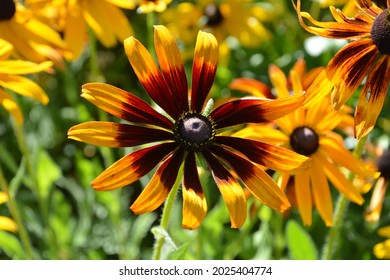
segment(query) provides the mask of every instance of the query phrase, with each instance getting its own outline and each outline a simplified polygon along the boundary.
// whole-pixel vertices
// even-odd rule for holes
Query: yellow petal
[[[386,240],[385,241],[375,245],[373,249],[373,251],[376,257],[382,259],[390,259],[390,239]]]
[[[0,74],[0,85],[17,93],[34,99],[46,105],[49,101],[49,98],[40,86],[34,82],[24,77],[15,75],[8,75]]]
[[[17,224],[11,219],[7,217],[1,216],[0,217],[0,230],[3,230],[15,233],[17,230]]]
[[[23,122],[23,115],[18,105],[9,94],[1,89],[0,90],[0,103],[15,119],[16,121],[20,126]]]
[[[0,60],[4,60],[8,58],[11,54],[13,50],[13,45],[8,42],[0,38]]]
[[[53,65],[53,63],[49,61],[44,62],[40,63],[39,64],[27,61],[17,60],[9,60],[7,61],[0,61],[0,73],[5,74],[11,74],[15,75],[22,74],[31,74],[41,72],[47,70],[49,70]]]
[[[304,225],[310,226],[312,222],[312,198],[310,184],[310,175],[309,171],[303,171],[295,175],[295,180],[294,184],[297,202],[300,215],[303,221]]]
[[[324,172],[321,167],[321,161],[317,158],[315,154],[312,157],[311,168],[310,172],[312,191],[316,207],[322,218],[327,226],[332,226],[333,222],[333,213],[332,198],[330,190],[326,176]]]

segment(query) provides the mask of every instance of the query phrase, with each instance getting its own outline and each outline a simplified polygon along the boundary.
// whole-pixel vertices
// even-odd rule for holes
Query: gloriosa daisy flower
[[[348,118],[353,121],[343,110],[335,111],[327,98],[313,104],[305,109],[301,107],[291,114],[274,121],[276,127],[269,126],[251,125],[237,132],[232,136],[251,138],[257,140],[262,140],[288,148],[300,154],[310,157],[309,168],[300,172],[296,172],[293,178],[291,172],[283,172],[278,174],[278,182],[284,191],[288,183],[293,182],[298,209],[305,225],[312,225],[312,209],[315,205],[326,225],[331,227],[333,213],[332,200],[328,180],[342,193],[352,201],[359,204],[363,204],[363,198],[356,188],[349,182],[337,165],[341,166],[356,174],[366,177],[371,177],[375,175],[374,171],[369,169],[352,155],[343,145],[343,138],[333,131],[337,126],[348,123]],[[289,80],[278,67],[271,64],[269,74],[270,78],[279,98],[283,98],[290,95],[290,89],[296,95],[300,95],[316,77],[320,69],[313,70],[305,74],[305,62],[300,59],[291,70]],[[260,82],[256,82],[246,79],[241,79],[233,82],[233,89],[244,90],[252,94],[258,94],[262,89],[257,86]]]
[[[32,14],[28,9],[18,2],[14,2],[14,0],[1,0],[0,19],[0,37],[10,43],[14,46],[13,53],[15,57],[39,63],[49,60],[53,61],[56,65],[61,66],[63,63],[63,56],[67,55],[65,43],[61,39],[60,35],[49,27],[32,16]]]
[[[10,94],[4,90],[7,89],[28,97],[35,99],[43,104],[47,104],[49,100],[47,96],[41,87],[30,79],[20,76],[26,74],[31,74],[49,70],[54,65],[49,61],[38,64],[32,62],[20,60],[10,60],[9,58],[13,50],[13,46],[0,38],[0,103],[15,119],[18,124],[23,124],[23,115],[19,107]]]
[[[2,230],[11,232],[15,233],[17,230],[17,226],[15,222],[10,218],[5,216],[0,216],[0,231]],[[6,193],[0,191],[0,205],[5,203],[8,201],[8,197],[6,194]]]
[[[72,52],[72,59],[78,58],[82,51],[85,43],[85,38],[88,33],[88,27],[93,31],[97,38],[105,47],[109,48],[115,46],[118,41],[121,42],[125,39],[133,34],[133,30],[126,16],[119,8],[132,9],[136,7],[133,1],[123,0],[26,0],[27,4],[36,12],[44,16],[48,16],[53,25],[54,22],[59,32],[62,32],[67,46]]]
[[[389,2],[384,10],[375,5],[369,0],[355,0],[359,12],[354,18],[347,18],[340,10],[330,6],[330,10],[336,22],[320,22],[315,20],[306,12],[300,11],[300,0],[298,0],[296,7],[300,23],[307,31],[320,36],[339,39],[347,39],[352,40],[336,54],[328,64],[323,73],[308,91],[307,104],[318,100],[322,100],[322,96],[330,94],[333,106],[338,109],[348,100],[366,77],[368,77],[360,93],[355,114],[355,136],[360,138],[368,134],[374,126],[383,106],[390,80],[390,39]],[[303,19],[307,20],[314,26],[308,26]]]
[[[235,125],[252,122],[256,123],[273,120],[283,116],[296,109],[303,101],[303,96],[286,97],[276,100],[253,98],[232,100],[208,112],[202,112],[216,73],[218,57],[218,45],[214,36],[201,30],[197,36],[192,73],[192,87],[189,93],[184,66],[175,39],[165,26],[156,26],[154,36],[155,48],[160,68],[156,64],[147,50],[139,41],[132,37],[125,40],[125,50],[129,60],[137,76],[147,93],[171,118],[168,118],[154,109],[144,101],[132,94],[108,84],[96,83],[85,84],[82,88],[82,97],[111,114],[132,123],[88,122],[77,125],[71,128],[68,133],[69,138],[87,143],[112,147],[129,147],[149,143],[156,144],[137,150],[122,158],[107,169],[91,183],[95,190],[110,190],[119,188],[130,184],[147,174],[161,162],[152,178],[130,209],[137,214],[155,210],[163,203],[178,177],[179,171],[183,166],[182,192],[183,196],[183,217],[182,224],[184,228],[193,229],[199,226],[207,211],[205,196],[198,176],[196,158],[200,157],[205,160],[228,208],[232,227],[237,228],[243,225],[246,218],[246,197],[238,179],[242,182],[253,195],[270,207],[282,212],[290,206],[285,194],[258,164],[274,169],[287,171],[303,168],[307,158],[282,148],[256,141],[219,135],[219,130]]]

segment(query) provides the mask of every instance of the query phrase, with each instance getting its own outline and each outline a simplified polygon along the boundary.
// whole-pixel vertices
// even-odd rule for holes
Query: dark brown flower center
[[[0,21],[5,20],[10,20],[14,15],[16,11],[16,9],[15,2],[12,0],[1,0],[0,5],[1,5],[0,12]]]
[[[191,112],[186,113],[176,122],[173,130],[176,140],[181,147],[189,151],[193,151],[197,152],[201,151],[209,146],[214,138],[215,134],[215,130],[213,121],[209,118],[202,115],[202,114]]]
[[[388,55],[390,54],[390,20],[389,22],[390,16],[390,9],[388,8],[387,8],[380,14],[378,16],[374,21],[372,26],[370,34],[373,41],[377,47],[380,52],[380,53]]]
[[[290,138],[290,144],[293,150],[298,153],[306,156],[310,156],[312,154],[316,152],[319,146],[319,138],[317,133],[312,129],[308,127],[304,126],[303,127],[299,127],[297,128],[291,133]]]
[[[209,26],[213,27],[219,25],[223,20],[223,16],[218,6],[214,4],[208,4],[205,9],[204,12],[205,17],[206,15],[206,25]]]
[[[376,164],[379,172],[381,172],[381,176],[389,180],[390,178],[390,151],[386,151],[378,158]]]

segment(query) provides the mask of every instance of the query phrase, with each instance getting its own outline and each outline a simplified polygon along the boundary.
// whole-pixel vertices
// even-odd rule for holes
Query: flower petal
[[[384,177],[379,177],[377,181],[374,189],[372,195],[369,206],[367,208],[364,214],[365,220],[369,222],[378,222],[382,211],[383,204],[385,197],[388,183]],[[390,234],[389,237],[390,239]]]
[[[167,84],[162,74],[148,51],[138,40],[131,36],[124,41],[125,51],[137,77],[150,97],[166,112],[173,118],[176,119],[180,117],[182,111],[172,94],[170,87],[172,86]]]
[[[200,225],[204,218],[206,214],[207,210],[207,206],[206,201],[201,184],[199,178],[194,153],[189,153],[186,158],[184,168],[184,174],[182,190],[183,194],[183,210],[182,227],[188,229],[195,229]]]
[[[177,146],[173,143],[165,143],[161,144],[138,150],[122,158],[114,163],[99,175],[91,184],[94,189],[98,191],[103,191],[116,189],[130,184],[147,174]]]
[[[125,124],[119,124],[111,122],[91,121],[92,122],[87,122],[71,127],[68,132],[68,138],[79,141],[99,146],[114,147],[129,147],[141,145],[141,144],[167,140],[174,140],[173,134],[164,130]]]
[[[177,149],[168,159],[164,161],[160,167],[157,170],[150,181],[130,208],[135,214],[139,214],[152,211],[159,207],[164,201],[168,195],[172,187],[178,180],[182,180],[178,176],[179,170],[182,165],[184,158],[184,151],[181,149]]]
[[[238,182],[232,174],[219,162],[217,158],[207,151],[206,150],[203,154],[209,167],[212,172],[213,177],[219,189],[228,209],[232,228],[237,228],[241,227],[244,223],[246,219],[247,211],[247,204],[245,194],[242,188]]]
[[[310,160],[309,158],[296,153],[288,149],[284,148],[258,141],[247,139],[228,136],[217,136],[216,141],[221,144],[225,145],[234,149],[240,152],[246,156],[250,160],[256,163],[271,169],[284,172],[285,171],[290,172],[294,170],[307,168]]]
[[[191,107],[191,109],[200,113],[204,105],[206,99],[213,84],[215,75],[217,69],[218,57],[218,44],[216,39],[212,34],[201,31],[199,31],[197,38],[195,49],[192,73]]]
[[[236,90],[245,92],[257,97],[264,98],[274,99],[275,98],[270,87],[267,85],[254,79],[248,78],[237,78],[230,83],[229,88],[233,90]]]
[[[372,178],[377,177],[376,171],[371,169],[368,164],[367,166],[361,161],[355,158],[352,153],[347,150],[343,145],[339,138],[334,137],[333,134],[328,134],[320,137],[319,143],[322,151],[336,163],[343,166],[357,175],[368,178]]]
[[[317,156],[321,158],[318,160],[320,161],[325,172],[328,178],[334,186],[350,200],[360,205],[364,202],[364,200],[357,188],[352,185],[345,177],[335,165],[328,160],[326,155],[322,155],[319,149]]]
[[[159,126],[170,129],[173,128],[173,123],[164,116],[156,111],[147,103],[143,100],[132,94],[116,87],[102,83],[87,83],[82,86],[82,97],[86,98],[90,102],[109,113],[115,116],[130,122],[149,124]]]
[[[276,129],[273,127],[268,126],[264,125],[248,125],[248,126],[244,128],[239,130],[233,134],[232,135],[233,137],[244,138],[249,138],[255,140],[261,141],[277,145],[282,145],[289,142],[289,137],[284,133],[278,129]]]
[[[31,74],[40,72],[48,70],[53,66],[53,63],[50,61],[43,62],[38,64],[29,61],[15,60],[8,60],[6,61],[0,61],[0,73],[12,75],[27,74]]]
[[[0,86],[11,90],[19,94],[36,100],[45,105],[49,102],[49,98],[44,91],[38,84],[27,78],[21,76],[13,75],[0,74]]]
[[[330,190],[326,176],[324,172],[320,166],[321,162],[317,159],[315,153],[312,157],[310,174],[312,190],[313,195],[316,207],[327,227],[328,226],[332,226],[333,222],[333,212],[332,199],[331,195]]]
[[[173,94],[173,96],[178,104],[182,111],[187,112],[189,108],[188,87],[186,75],[184,67],[180,53],[174,37],[171,34],[166,27],[160,25],[155,27],[154,39],[155,48],[162,73]]]
[[[304,95],[302,94],[287,97],[283,97],[276,99],[267,99],[243,98],[227,102],[213,110],[209,116],[215,121],[217,129],[239,124],[248,123],[260,123],[277,119],[282,117],[296,110],[304,101]]]
[[[18,232],[17,231],[17,225],[11,218],[3,216],[0,216],[0,231],[3,230],[8,231],[14,233]]]
[[[18,124],[20,125],[22,124],[24,120],[22,112],[19,106],[11,96],[6,92],[0,88],[0,105],[4,107],[15,119]]]
[[[278,211],[282,212],[289,208],[290,204],[287,199],[284,193],[270,176],[264,171],[256,165],[243,157],[242,157],[219,146],[213,146],[210,149],[212,153],[221,158],[233,169],[251,193],[258,199],[268,206]]]
[[[390,58],[387,56],[383,56],[370,71],[365,85],[360,94],[357,107],[355,113],[355,134],[358,139],[368,134],[373,128],[384,104],[387,93],[390,80]]]
[[[305,226],[310,226],[312,223],[312,197],[310,183],[310,171],[304,171],[297,173],[294,177],[294,185],[296,196],[297,203],[300,215]]]

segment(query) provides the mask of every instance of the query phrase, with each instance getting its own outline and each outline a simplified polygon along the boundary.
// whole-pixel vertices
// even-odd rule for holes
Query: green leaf
[[[183,260],[190,246],[190,243],[186,242],[188,243],[185,243],[179,247],[178,246],[177,250],[173,251],[169,254],[167,259],[172,260]]]
[[[47,152],[41,149],[38,156],[37,177],[40,194],[44,199],[47,199],[51,189],[54,185],[53,183],[60,178],[61,174],[61,169],[57,165],[51,158]]]
[[[4,231],[0,231],[0,249],[4,251],[11,258],[16,260],[17,259],[26,259],[25,256],[22,246],[20,242],[16,236],[10,233]]]
[[[286,230],[286,234],[287,244],[291,258],[295,260],[316,260],[318,257],[318,253],[314,243],[311,237],[304,228],[299,225],[296,221],[291,220],[287,223]]]

